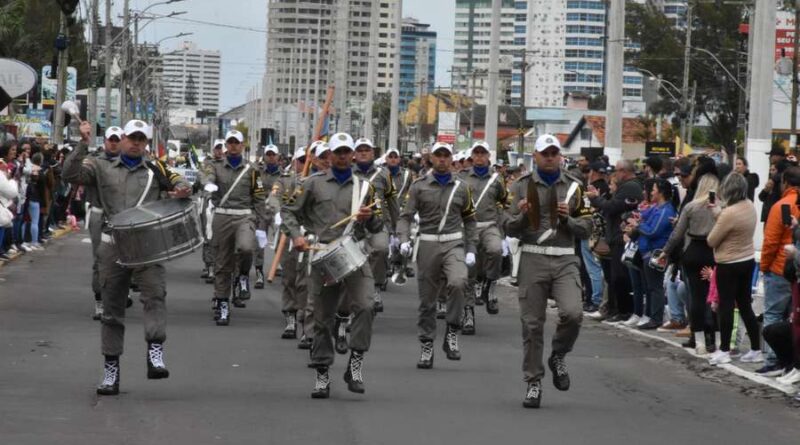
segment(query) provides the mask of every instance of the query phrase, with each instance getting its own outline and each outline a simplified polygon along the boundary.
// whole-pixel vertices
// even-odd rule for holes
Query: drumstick
[[[339,221],[330,227],[329,229],[335,229],[343,225],[352,219],[358,216],[359,213],[355,213],[353,214],[348,216]],[[378,202],[374,202],[366,206],[370,208],[375,206]]]

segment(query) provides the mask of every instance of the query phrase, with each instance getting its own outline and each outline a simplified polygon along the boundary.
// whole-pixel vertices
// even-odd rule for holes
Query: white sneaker
[[[786,385],[792,385],[800,382],[800,370],[795,368],[787,374],[783,376],[776,379],[779,383]]]
[[[751,350],[741,356],[740,361],[746,363],[759,363],[764,362],[763,352],[759,350]]]
[[[41,251],[45,250],[39,243],[30,245],[30,248],[33,250],[37,251]]]
[[[596,312],[588,313],[586,316],[591,319],[596,320],[601,320],[599,319],[603,318],[603,314],[599,311],[594,311]]]
[[[620,323],[624,326],[629,327],[634,327],[639,323],[640,319],[640,317],[634,314],[635,315],[631,315],[629,319],[622,323]]]
[[[708,356],[708,352],[706,346],[704,345],[697,345],[695,349],[695,354],[701,357],[705,357]]]
[[[636,327],[639,327],[644,325],[650,322],[650,318],[649,317],[645,315],[640,318],[638,324],[637,322]]]
[[[26,244],[28,243],[23,243],[19,246],[26,252],[30,252],[33,250],[30,245]]]
[[[730,363],[732,360],[729,352],[717,351],[712,356],[709,360],[710,365],[718,365]]]

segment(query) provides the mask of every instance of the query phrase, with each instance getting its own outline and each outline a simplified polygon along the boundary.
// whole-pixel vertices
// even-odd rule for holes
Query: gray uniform
[[[287,249],[281,257],[283,291],[282,292],[282,310],[283,314],[300,312],[302,314],[307,305],[308,296],[307,287],[307,270],[306,263],[300,263],[300,253],[287,244]],[[288,204],[303,180],[300,176],[293,172],[284,175],[275,183],[273,189],[283,204]],[[303,255],[303,259],[307,259],[308,255]]]
[[[203,193],[202,203],[200,213],[201,226],[204,239],[202,254],[204,265],[208,268],[213,268],[215,255],[211,239],[208,238],[206,230],[207,224],[208,222],[206,213],[211,201],[211,194],[204,192]],[[214,160],[211,158],[205,159],[202,167],[198,173],[198,179],[202,185],[204,172],[207,167]]]
[[[393,175],[390,175],[394,188],[396,191],[396,200],[398,212],[406,204],[410,187],[414,179],[413,174],[408,168],[400,168],[397,174]],[[396,218],[394,224],[390,229],[393,233],[396,232]]]
[[[572,182],[581,182],[562,171],[560,176],[552,186],[548,186],[536,172],[527,173],[512,185],[511,192],[512,201],[505,227],[508,235],[519,239],[522,251],[519,268],[519,303],[521,315],[524,356],[522,369],[526,383],[541,380],[545,372],[543,364],[543,331],[546,318],[547,298],[553,298],[557,302],[559,318],[552,342],[553,354],[565,354],[571,351],[578,336],[582,319],[580,268],[580,262],[575,250],[575,238],[586,239],[591,233],[591,206],[580,188],[569,201],[570,217],[560,221],[556,212],[556,204],[563,201]],[[549,228],[557,227],[556,236],[537,244],[539,237]],[[523,214],[517,207],[521,199],[528,199],[531,211]]]
[[[321,275],[317,269],[312,268],[309,283],[309,290],[314,306],[314,340],[311,355],[311,364],[317,367],[326,367],[334,362],[334,347],[333,342],[335,314],[342,298],[346,299],[348,308],[353,317],[349,345],[352,350],[362,352],[368,351],[371,342],[373,313],[369,295],[372,289],[373,279],[369,264],[365,265],[335,285],[323,286]],[[309,232],[315,234],[321,244],[330,243],[342,236],[346,226],[330,228],[335,223],[351,214],[352,196],[354,181],[352,177],[340,184],[329,171],[317,173],[307,178],[291,199],[282,209],[284,225],[292,238],[302,236],[301,225]],[[383,229],[381,210],[376,210],[374,216],[365,222],[354,225],[356,238],[363,238],[367,232],[376,233]],[[374,199],[374,188],[370,188],[368,200]]]
[[[231,289],[232,273],[236,272],[236,261],[238,257],[238,273],[245,275],[249,273],[254,252],[257,246],[255,235],[256,227],[267,219],[265,202],[266,196],[257,168],[243,160],[235,169],[230,163],[227,156],[221,160],[215,160],[207,165],[203,177],[203,185],[214,184],[219,188],[212,196],[212,201],[216,206],[212,226],[212,241],[215,251],[215,297],[220,300],[227,300]],[[246,167],[248,170],[230,193],[228,192]],[[220,203],[227,193],[227,201]]]
[[[99,198],[99,192],[96,186],[85,186],[85,198],[89,205],[88,228],[92,249],[93,258],[92,273],[92,289],[97,301],[101,301],[101,285],[99,275],[99,264],[97,252],[100,246],[102,230],[105,220],[105,215],[103,209],[102,203]],[[105,152],[100,152],[94,156],[88,155],[98,161],[112,161],[116,156],[110,158]]]
[[[383,286],[386,282],[386,272],[389,244],[388,233],[396,224],[399,211],[397,206],[396,195],[393,182],[390,178],[388,169],[381,167],[377,167],[373,164],[366,172],[354,167],[353,171],[361,180],[368,181],[374,187],[375,197],[381,202],[376,206],[382,210],[384,225],[384,230],[377,233],[368,235],[369,261],[373,276],[375,286]]]
[[[166,309],[165,305],[166,287],[164,266],[160,264],[131,268],[124,267],[118,264],[119,255],[108,234],[104,233],[103,241],[98,249],[99,273],[104,312],[102,318],[102,353],[108,356],[122,355],[124,340],[124,319],[129,287],[132,277],[141,289],[145,338],[148,342],[163,343],[166,338]],[[62,176],[67,182],[97,187],[99,198],[109,219],[121,211],[134,207],[144,193],[143,203],[160,200],[161,188],[159,181],[154,178],[149,189],[145,190],[148,179],[148,168],[145,161],[130,169],[118,158],[112,161],[87,158],[88,147],[82,142],[65,160]],[[189,188],[191,184],[156,160],[155,166],[170,185],[170,189],[179,186]]]
[[[266,206],[267,210],[266,214],[267,218],[263,222],[258,228],[268,233],[273,224],[275,215],[279,212],[281,204],[279,196],[275,194],[274,188],[282,174],[279,167],[275,172],[267,172],[265,164],[258,164],[263,187],[267,194]],[[255,268],[263,270],[265,249],[258,248],[255,263]]]
[[[440,184],[433,174],[421,178],[413,183],[410,190],[408,202],[402,211],[398,223],[398,233],[401,243],[409,241],[410,227],[415,214],[419,212],[419,234],[417,260],[417,275],[420,298],[418,326],[418,338],[423,341],[434,340],[436,332],[435,303],[442,279],[446,279],[447,299],[447,323],[454,328],[460,328],[468,276],[465,260],[465,251],[474,253],[477,241],[474,210],[471,193],[468,186],[453,176],[445,185]],[[453,198],[448,210],[447,205],[451,194]],[[442,241],[432,239],[431,237],[444,237]],[[453,190],[458,183],[458,188],[453,195]],[[444,224],[439,228],[444,217]]]

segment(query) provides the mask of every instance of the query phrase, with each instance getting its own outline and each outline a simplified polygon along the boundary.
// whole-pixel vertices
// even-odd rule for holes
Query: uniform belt
[[[542,246],[537,245],[523,245],[521,248],[522,252],[539,254],[549,256],[560,256],[575,255],[575,249],[571,247]]]
[[[215,208],[214,211],[215,214],[232,215],[239,216],[244,215],[248,215],[252,214],[252,209],[241,209],[219,208]]]
[[[497,223],[494,221],[486,221],[484,222],[477,222],[476,224],[476,228],[481,229],[489,227],[494,225]]]
[[[459,240],[463,239],[463,235],[461,231],[456,233],[444,234],[436,235],[438,234],[419,234],[419,239],[422,241],[443,242],[447,242]]]
[[[101,233],[101,242],[112,244],[114,243],[113,238],[110,234],[105,233]]]
[[[96,207],[92,206],[90,211],[93,213],[98,214],[102,214],[104,213],[104,209],[101,207]]]

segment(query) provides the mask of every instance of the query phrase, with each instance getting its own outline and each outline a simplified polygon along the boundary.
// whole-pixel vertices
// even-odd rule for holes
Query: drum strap
[[[140,197],[136,205],[136,207],[141,206],[145,198],[148,193],[153,181],[154,173],[149,167],[147,170],[148,176],[147,182],[144,191]]]
[[[403,193],[404,192],[407,185],[408,176],[410,171],[406,169],[404,172],[403,176],[402,185],[398,193],[398,199],[402,199]]]
[[[234,190],[240,181],[244,176],[250,168],[250,164],[248,162],[245,166],[240,174],[236,178],[227,192],[223,197],[219,203],[218,207],[223,207],[225,203],[228,199],[233,190]]]
[[[494,173],[484,188],[479,197],[477,201],[475,201],[474,205],[473,205],[476,211],[477,211],[479,205],[489,189],[495,181],[497,179],[498,175],[497,173]]]
[[[445,210],[444,214],[439,224],[437,233],[441,233],[446,223],[447,218],[449,214],[451,204],[458,189],[461,184],[461,180],[456,180],[455,185],[448,199]]]

